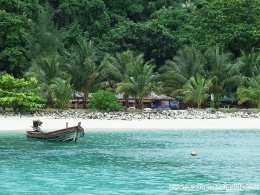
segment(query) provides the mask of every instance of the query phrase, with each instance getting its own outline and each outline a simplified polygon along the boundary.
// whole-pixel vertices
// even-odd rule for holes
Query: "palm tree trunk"
[[[197,107],[200,108],[201,106],[201,102],[197,102]]]
[[[125,93],[123,96],[124,100],[125,107],[128,108],[129,108],[129,95]]]
[[[14,112],[15,110],[15,113],[18,109],[17,103],[16,102],[12,102],[12,108]]]
[[[83,105],[84,108],[88,107],[87,106],[88,96],[88,92],[86,91],[84,91]]]
[[[215,93],[214,96],[214,98],[213,105],[215,109],[218,109],[220,105],[220,94],[219,93]]]
[[[48,90],[47,104],[49,108],[50,106],[50,109],[53,105],[53,99],[50,91]]]
[[[142,109],[143,107],[143,102],[141,98],[135,98],[136,108],[138,109]]]

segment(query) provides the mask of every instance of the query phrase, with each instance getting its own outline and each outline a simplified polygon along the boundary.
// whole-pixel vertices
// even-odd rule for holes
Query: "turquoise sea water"
[[[53,143],[27,140],[24,132],[0,132],[0,194],[260,194],[260,190],[245,190],[239,191],[235,190],[220,191],[212,190],[200,191],[193,189],[189,191],[183,190],[170,189],[168,185],[177,184],[232,184],[236,183],[243,184],[260,184],[260,131],[216,130],[214,131],[138,131],[114,132],[110,131],[98,132],[86,132],[85,137],[76,144],[68,143]],[[194,158],[190,154],[195,149],[200,155]]]

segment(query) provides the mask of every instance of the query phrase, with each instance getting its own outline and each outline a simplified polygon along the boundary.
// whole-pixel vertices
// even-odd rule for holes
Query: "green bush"
[[[18,111],[25,110],[29,110],[32,108],[41,108],[45,106],[45,100],[41,97],[39,95],[41,89],[37,86],[37,81],[35,78],[21,79],[17,79],[10,75],[5,75],[1,77],[0,78],[0,106],[4,110],[7,108],[11,108],[15,111],[20,110]]]
[[[247,110],[250,112],[255,113],[259,113],[260,111],[260,109],[256,108],[252,108]]]
[[[122,107],[122,106],[118,101],[114,94],[108,91],[101,90],[95,93],[91,96],[89,104],[88,103],[88,108],[92,109],[96,109],[100,111],[106,111],[110,112],[113,111],[117,111],[123,108]]]

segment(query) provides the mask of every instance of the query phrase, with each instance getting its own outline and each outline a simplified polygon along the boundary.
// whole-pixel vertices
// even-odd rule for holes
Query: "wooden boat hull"
[[[71,127],[55,131],[48,132],[34,131],[27,131],[27,137],[30,138],[42,140],[51,141],[62,141],[60,142],[71,141],[76,142],[78,139],[84,136],[84,129],[80,126],[73,126],[75,127]]]

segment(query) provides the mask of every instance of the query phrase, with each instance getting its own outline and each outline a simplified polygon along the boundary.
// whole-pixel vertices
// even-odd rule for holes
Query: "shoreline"
[[[229,118],[207,119],[149,119],[127,120],[118,120],[96,119],[84,119],[80,118],[68,119],[57,119],[46,117],[41,117],[25,116],[20,118],[19,116],[9,116],[5,117],[1,116],[0,119],[0,131],[24,131],[31,130],[32,121],[38,119],[43,122],[42,129],[47,131],[56,130],[60,129],[65,128],[67,121],[70,127],[78,124],[78,122],[81,122],[81,126],[85,129],[86,132],[91,131],[115,131],[138,130],[179,130],[244,130],[260,130],[260,118]]]

